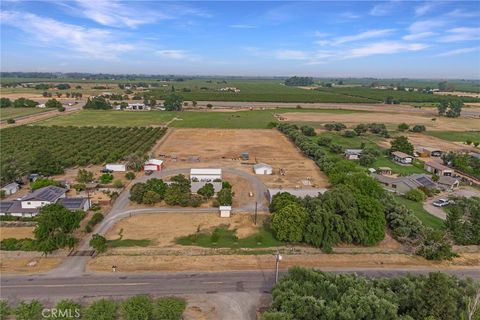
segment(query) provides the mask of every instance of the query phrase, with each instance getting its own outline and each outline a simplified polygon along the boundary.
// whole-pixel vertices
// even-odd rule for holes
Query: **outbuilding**
[[[8,184],[1,188],[0,190],[3,191],[5,196],[7,196],[11,195],[15,193],[19,190],[19,184],[15,182]]]
[[[359,160],[361,155],[363,151],[362,149],[346,149],[344,154],[346,159],[351,160]]]
[[[123,172],[127,171],[126,165],[124,164],[106,164],[105,168],[112,171],[117,172]]]
[[[434,174],[438,176],[451,176],[454,174],[454,170],[440,163],[434,161],[430,161],[425,163],[424,167],[427,172]]]
[[[198,169],[192,168],[190,171],[190,179],[191,181],[204,182],[211,182],[217,180],[221,180],[222,178],[222,170],[218,168],[212,168]]]
[[[457,178],[449,176],[440,176],[437,183],[443,189],[448,191],[452,191],[458,188],[460,184],[460,182]]]
[[[264,163],[257,163],[259,164],[255,164],[253,167],[255,174],[264,175],[270,175],[273,173],[273,169],[272,166],[269,165]]]
[[[411,164],[413,161],[413,156],[410,155],[403,152],[397,151],[393,152],[392,152],[391,156],[394,161],[399,163],[402,164]]]
[[[145,162],[143,167],[144,171],[148,170],[155,171],[161,171],[163,167],[163,160],[157,159],[150,159]]]

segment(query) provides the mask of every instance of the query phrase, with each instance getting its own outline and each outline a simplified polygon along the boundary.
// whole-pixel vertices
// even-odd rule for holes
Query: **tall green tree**
[[[173,93],[168,95],[167,95],[164,100],[164,106],[167,111],[182,111],[183,100],[182,96]]]
[[[62,103],[59,101],[55,99],[50,99],[45,103],[45,107],[48,108],[53,108],[58,109],[62,107],[63,107]]]
[[[48,254],[59,248],[67,247],[72,249],[78,240],[74,237],[73,233],[80,225],[80,221],[84,218],[84,213],[80,211],[72,211],[59,204],[50,204],[41,208],[37,220],[37,224],[34,230],[34,234],[38,247],[44,254]]]
[[[272,219],[271,226],[275,233],[275,236],[278,240],[292,242],[299,242],[303,240],[304,231],[307,221],[308,215],[305,209],[299,205],[294,203],[292,203],[280,209],[272,215]]]
[[[411,155],[413,155],[414,151],[414,146],[411,144],[406,136],[401,136],[396,138],[391,141],[391,145],[390,152],[400,151],[401,152]]]
[[[39,149],[34,153],[33,158],[31,162],[31,167],[32,171],[48,176],[64,173],[64,169],[61,163],[49,150],[45,149]]]

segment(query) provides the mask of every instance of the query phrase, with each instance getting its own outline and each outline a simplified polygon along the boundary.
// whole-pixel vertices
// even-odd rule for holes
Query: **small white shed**
[[[19,190],[19,184],[15,182],[6,185],[0,189],[0,190],[5,192],[5,196],[7,196],[11,195],[15,193]]]
[[[109,170],[110,170],[118,172],[123,172],[127,171],[126,165],[124,164],[106,164],[105,168]]]
[[[231,212],[232,208],[231,206],[221,206],[219,207],[220,213],[220,217],[227,217],[227,218],[231,216]]]
[[[253,167],[255,174],[264,175],[271,175],[273,171],[272,166],[269,165],[264,163],[258,163],[257,165],[256,163]]]

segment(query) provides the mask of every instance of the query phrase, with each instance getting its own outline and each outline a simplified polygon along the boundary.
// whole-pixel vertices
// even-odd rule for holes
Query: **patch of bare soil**
[[[0,227],[0,241],[9,238],[21,239],[26,238],[33,238],[33,233],[34,227]]]
[[[321,123],[336,122],[341,122],[349,125],[353,125],[361,123],[369,123],[373,122],[389,124],[399,124],[403,122],[413,125],[418,124],[425,125],[427,130],[438,131],[465,131],[478,129],[479,120],[472,118],[450,118],[430,116],[419,114],[405,114],[379,113],[381,112],[371,113],[341,114],[326,113],[290,112],[282,114],[286,121],[301,122],[317,122]]]
[[[218,167],[222,166],[236,168],[253,174],[253,164],[262,162],[272,165],[274,173],[270,175],[257,175],[267,186],[276,187],[288,187],[303,186],[302,182],[309,176],[313,185],[319,187],[325,187],[329,185],[328,180],[324,173],[320,171],[313,161],[304,156],[286,137],[276,130],[248,129],[171,129],[173,133],[153,152],[155,156],[166,155],[163,159],[167,168],[206,167]],[[249,152],[249,160],[242,160],[239,155],[243,152]],[[281,168],[286,171],[286,175],[281,176],[279,172]],[[199,161],[193,160],[193,156],[199,157]]]

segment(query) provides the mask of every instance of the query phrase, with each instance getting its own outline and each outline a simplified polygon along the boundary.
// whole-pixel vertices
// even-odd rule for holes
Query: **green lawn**
[[[462,142],[469,140],[473,142],[480,142],[480,131],[461,132],[443,131],[426,131],[425,134],[449,141]]]
[[[187,245],[192,245],[211,248],[263,248],[279,246],[283,245],[283,243],[275,239],[271,231],[264,227],[261,228],[258,233],[255,234],[246,238],[238,239],[234,230],[230,230],[225,226],[220,226],[210,233],[205,232],[182,237],[176,239],[176,244]],[[219,239],[215,239],[212,235],[213,233],[217,233]]]
[[[413,211],[416,216],[420,219],[425,226],[430,227],[434,229],[440,229],[444,227],[444,222],[440,219],[432,215],[426,211],[423,207],[422,203],[417,202],[409,200],[401,196],[396,196],[396,200],[401,204],[405,205],[409,209]]]
[[[404,176],[417,173],[426,173],[423,167],[418,167],[414,165],[408,166],[403,166],[396,163],[389,158],[385,156],[381,156],[377,158],[377,159],[374,163],[373,167],[375,168],[382,167],[390,167],[394,173]]]
[[[331,113],[356,113],[357,111],[333,109],[285,109],[280,109],[259,110],[249,111],[227,112],[198,112],[194,111],[178,112],[156,111],[107,111],[87,110],[58,117],[48,119],[38,123],[39,125],[82,126],[116,126],[120,127],[133,126],[157,126],[164,125],[170,122],[169,127],[190,128],[267,128],[269,123],[277,120],[273,117],[273,113],[300,112]]]
[[[368,147],[380,150],[380,148],[376,142],[384,138],[377,135],[371,134],[366,134],[361,136],[357,136],[349,138],[344,136],[343,133],[335,132],[323,132],[317,136],[312,138],[316,141],[320,137],[327,137],[332,139],[332,143],[339,144],[345,149],[350,148],[348,149],[360,148],[363,142],[367,148]]]
[[[52,109],[42,108],[0,108],[0,119],[3,120],[11,118],[16,118],[44,112],[49,111],[53,110]]]
[[[113,240],[108,240],[106,245],[110,247],[110,248],[125,247],[132,247],[136,246],[143,247],[149,246],[151,244],[151,240],[145,239],[141,239],[137,240],[133,239],[117,239]]]

